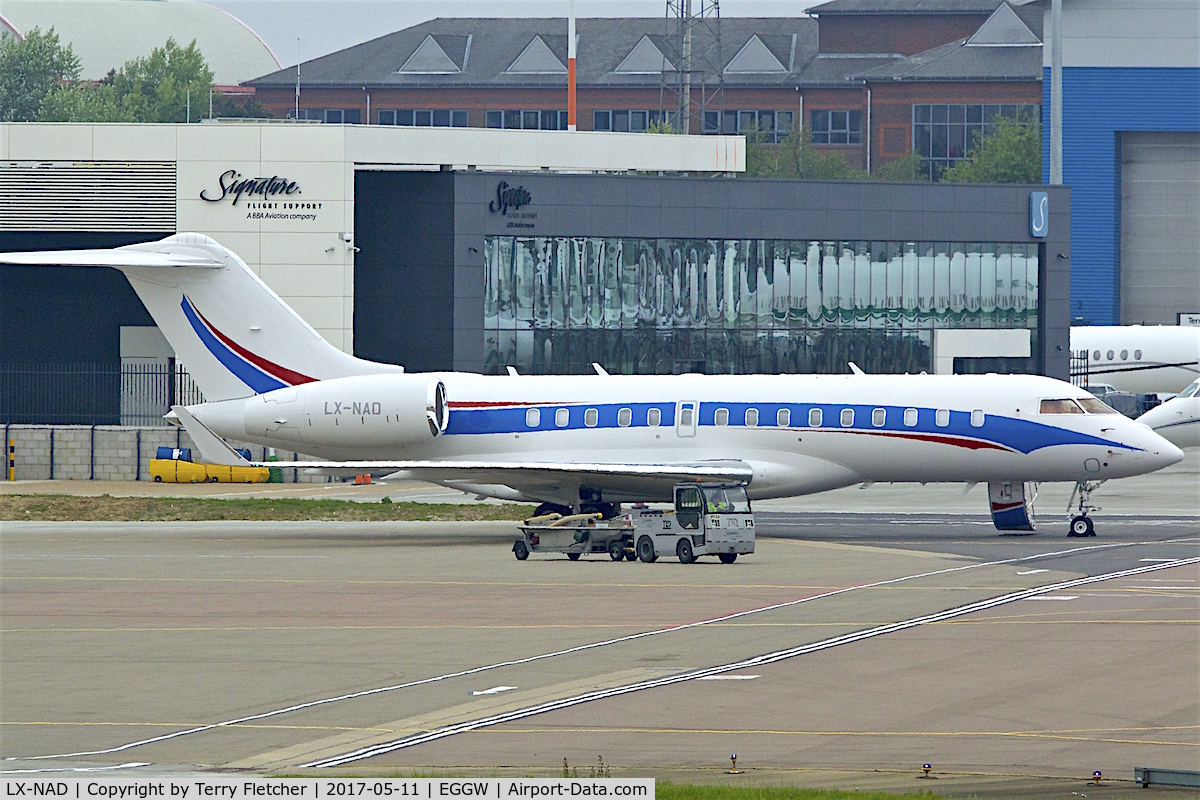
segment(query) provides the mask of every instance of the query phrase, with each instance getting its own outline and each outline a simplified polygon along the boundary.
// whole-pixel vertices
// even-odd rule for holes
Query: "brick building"
[[[916,148],[932,178],[966,154],[972,139],[998,115],[1040,118],[1042,13],[996,0],[834,0],[808,9],[809,17],[713,19],[693,27],[686,126],[691,134],[761,132],[767,142],[778,142],[796,127],[804,128],[814,144],[842,151],[852,167],[873,169]],[[565,129],[567,124],[567,21],[563,19],[466,19],[437,19],[301,64],[299,100],[294,66],[247,82],[275,113],[335,123],[462,127]],[[677,131],[686,124],[681,116],[678,31],[661,18],[579,19],[577,27],[577,101],[579,130],[642,131],[664,121]]]

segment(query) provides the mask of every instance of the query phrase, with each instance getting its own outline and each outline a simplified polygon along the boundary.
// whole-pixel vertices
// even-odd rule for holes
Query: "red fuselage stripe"
[[[240,356],[277,378],[292,385],[296,385],[315,381],[315,379],[293,371],[258,356],[239,345],[212,325],[193,304],[193,308],[204,323],[221,341]]]

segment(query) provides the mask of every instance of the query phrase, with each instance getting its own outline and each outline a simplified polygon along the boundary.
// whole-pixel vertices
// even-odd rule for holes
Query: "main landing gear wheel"
[[[519,561],[523,561],[527,559],[529,555],[529,550],[524,540],[517,540],[514,544],[512,549],[515,556]]]
[[[581,553],[567,553],[567,558],[572,561],[579,561]]]
[[[1089,517],[1080,515],[1073,518],[1070,524],[1070,531],[1067,537],[1095,537],[1094,525],[1092,521]]]
[[[643,536],[638,540],[637,547],[637,556],[643,563],[651,563],[657,560],[657,555],[655,552],[653,542],[649,536]]]
[[[680,539],[677,544],[676,554],[680,562],[684,564],[688,564],[692,563],[696,560],[690,540],[686,539]]]
[[[615,562],[620,561],[625,557],[625,550],[624,541],[617,539],[610,541],[608,545],[607,550],[611,560]]]
[[[564,506],[556,503],[545,502],[540,504],[535,509],[533,517],[544,516],[553,513],[557,513],[563,516],[567,516],[573,513],[572,509],[568,506]]]
[[[718,556],[721,564],[731,564],[735,562],[737,558],[737,553],[722,553]]]

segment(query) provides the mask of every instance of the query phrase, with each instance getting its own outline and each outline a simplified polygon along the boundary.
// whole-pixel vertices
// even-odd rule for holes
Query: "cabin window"
[[[935,424],[939,427],[945,427],[949,425],[950,417],[950,411],[947,409],[938,409],[935,413]]]
[[[918,410],[914,408],[907,408],[904,413],[904,424],[908,427],[916,427],[918,420]]]
[[[745,413],[745,425],[748,427],[755,427],[758,425],[759,413],[757,408],[748,408]]]
[[[660,425],[661,421],[661,408],[653,407],[647,410],[647,425],[651,427],[656,427]]]
[[[529,408],[526,413],[526,423],[527,427],[534,428],[538,427],[540,423],[540,408]]]
[[[1114,355],[1115,355],[1113,350],[1108,350],[1106,356],[1107,354],[1107,360],[1110,361],[1114,360]]]
[[[977,427],[983,427],[985,420],[985,414],[983,410],[979,409],[976,409],[971,412],[971,417],[970,421],[972,426]]]
[[[1128,351],[1126,350],[1122,350],[1120,354],[1120,358],[1123,362],[1124,361],[1128,359]]]
[[[1134,351],[1134,356],[1135,360],[1141,360],[1142,356],[1142,351],[1139,349]]]
[[[555,413],[555,425],[558,427],[566,427],[569,422],[569,410],[566,408],[558,408]]]
[[[690,428],[693,424],[693,416],[694,410],[692,405],[686,404],[681,407],[679,424],[681,428]]]
[[[620,427],[627,427],[631,425],[632,419],[632,410],[628,407],[619,409],[617,420]]]
[[[841,411],[840,418],[840,423],[842,427],[852,427],[854,423],[854,410],[850,408],[846,408]]]
[[[1089,397],[1087,398],[1077,398],[1075,402],[1082,406],[1087,413],[1098,414],[1113,414],[1120,413],[1095,397]]]
[[[809,413],[808,420],[809,427],[816,428],[822,426],[822,409],[818,408],[812,408]]]
[[[1096,349],[1093,353],[1093,360],[1096,361],[1100,361],[1101,359],[1101,351]]]
[[[720,426],[725,426],[728,424],[729,412],[727,408],[718,408],[715,413],[715,425]]]
[[[883,427],[886,422],[886,409],[882,408],[875,408],[872,413],[872,424],[876,427]]]
[[[1084,413],[1082,408],[1072,399],[1068,398],[1062,399],[1044,399],[1040,401],[1039,408],[1039,413],[1044,414],[1079,414]]]
[[[790,410],[786,408],[782,408],[777,411],[776,425],[779,427],[785,428],[790,426]]]
[[[585,410],[584,423],[586,427],[596,427],[598,423],[598,409],[594,408],[589,408]]]

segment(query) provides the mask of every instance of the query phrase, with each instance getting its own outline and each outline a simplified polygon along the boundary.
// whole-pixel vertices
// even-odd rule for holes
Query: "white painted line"
[[[402,683],[372,688],[295,704],[255,714],[197,726],[143,739],[104,749],[26,757],[21,760],[46,760],[111,754],[150,744],[326,705],[425,685],[512,666],[517,666],[651,637],[729,621],[760,613],[786,608],[859,590],[877,588],[909,581],[989,567],[1022,563],[1083,553],[1138,546],[1197,542],[1196,536],[1169,540],[1109,543],[1074,547],[1062,550],[957,566],[847,587],[698,621],[583,644],[563,649],[470,668]],[[1139,569],[1151,571],[1158,567],[1149,566]],[[16,759],[7,756],[6,761]]]
[[[1029,598],[1032,600],[1045,601],[1068,601],[1078,599],[1078,596],[1064,595],[1060,596],[1046,596]]]
[[[923,616],[878,626],[787,649],[764,654],[728,664],[689,671],[559,699],[474,720],[454,724],[432,731],[423,732],[330,757],[298,765],[303,768],[321,768],[338,766],[455,735],[619,695],[700,679],[706,676],[726,673],[739,669],[775,663],[799,656],[989,609],[1063,589],[1131,576],[1166,568],[1200,563],[1198,557],[1071,580],[1010,593]]]
[[[761,677],[755,674],[756,675],[715,675],[703,676],[697,680],[711,680],[715,681],[722,680],[751,680]]]
[[[1020,571],[1016,572],[1017,575],[1029,575],[1043,573],[1050,571],[1047,569],[1032,569],[1034,570]]]
[[[1151,563],[1168,562],[1173,561],[1176,559],[1166,558],[1143,558],[1138,561],[1145,563]]]
[[[493,695],[516,689],[519,687],[511,686],[505,686],[496,686],[485,690],[473,691],[470,693],[472,696]]]
[[[0,775],[36,774],[49,773],[63,773],[68,772],[77,773],[102,772],[150,766],[152,762],[130,762],[125,764],[96,767],[54,768],[14,770],[0,770]]]

